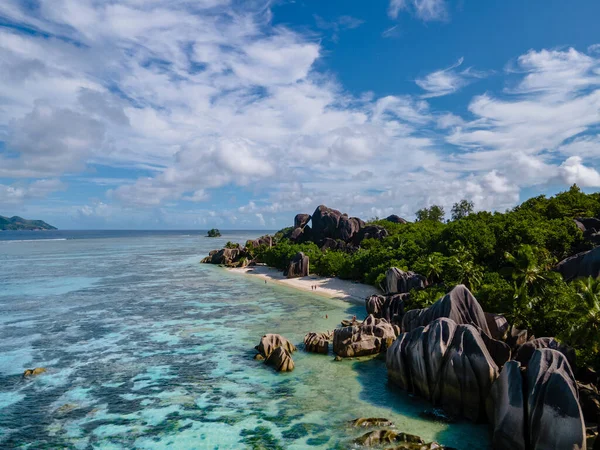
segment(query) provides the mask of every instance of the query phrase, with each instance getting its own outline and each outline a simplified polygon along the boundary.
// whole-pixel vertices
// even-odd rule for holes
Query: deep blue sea
[[[295,352],[296,371],[281,375],[253,359],[255,346],[264,332],[280,333],[299,345],[306,332],[333,329],[342,318],[365,316],[364,307],[269,284],[249,276],[198,263],[212,249],[222,247],[228,240],[242,242],[263,232],[225,232],[222,238],[208,238],[200,231],[52,231],[44,232],[0,232],[0,449],[306,449],[353,448],[352,439],[365,431],[349,429],[346,422],[358,417],[388,417],[400,430],[461,449],[486,449],[490,445],[486,426],[463,423],[448,425],[419,417],[430,405],[389,387],[384,362],[379,358],[333,361],[334,357]],[[24,369],[45,366],[47,373],[24,380]]]

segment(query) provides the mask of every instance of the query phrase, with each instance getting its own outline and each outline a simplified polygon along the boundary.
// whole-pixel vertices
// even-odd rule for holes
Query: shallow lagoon
[[[290,374],[278,374],[252,359],[254,346],[264,332],[278,332],[299,344],[306,332],[332,329],[343,318],[365,315],[363,307],[270,284],[256,279],[198,263],[204,254],[230,240],[244,241],[258,233],[238,233],[211,240],[193,232],[153,233],[84,233],[54,232],[43,237],[68,240],[5,240],[0,243],[0,448],[134,448],[138,449],[321,448],[348,448],[357,432],[346,428],[346,422],[359,416],[389,417],[400,430],[461,449],[488,448],[487,426],[464,423],[449,425],[419,418],[419,413],[431,406],[388,387],[384,361],[377,359],[333,361],[333,357],[296,352],[296,370]],[[24,381],[20,375],[27,367],[46,366],[49,373]]]

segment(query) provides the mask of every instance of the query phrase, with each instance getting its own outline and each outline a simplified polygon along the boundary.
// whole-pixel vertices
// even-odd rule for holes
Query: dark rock
[[[576,355],[574,349],[565,345],[561,344],[553,338],[546,337],[544,338],[538,338],[525,343],[518,348],[514,357],[515,360],[520,362],[523,367],[527,367],[532,356],[537,349],[552,349],[561,352],[567,359],[571,368],[576,368]]]
[[[376,225],[368,225],[361,229],[356,235],[354,239],[354,244],[359,246],[361,242],[366,239],[382,239],[388,236],[388,233],[386,229],[380,226]]]
[[[254,360],[263,361],[265,360],[265,357],[259,353],[254,356]]]
[[[585,384],[577,383],[580,404],[585,421],[595,423],[600,423],[600,395],[597,387],[592,384]]]
[[[255,348],[263,357],[268,358],[273,351],[277,348],[282,347],[290,353],[292,353],[297,350],[295,346],[289,341],[285,338],[278,334],[266,334],[262,336],[259,344]]]
[[[426,410],[419,413],[419,415],[421,418],[433,421],[440,422],[450,424],[457,422],[455,418],[447,414],[441,409],[429,409],[431,410]]]
[[[590,367],[580,367],[576,370],[575,377],[576,375],[576,380],[582,384],[598,384],[598,373]]]
[[[338,362],[343,360],[343,358],[337,355],[336,355],[334,359],[334,361]]]
[[[452,342],[447,350],[436,391],[433,396],[440,399],[440,403],[444,409],[453,415],[460,415],[476,422],[485,418],[485,402],[489,394],[492,385],[499,375],[499,370],[488,351],[482,338],[480,331],[472,325],[457,325]]]
[[[388,222],[400,224],[406,224],[407,222],[406,220],[396,215],[391,215],[384,219],[384,220],[388,221]]]
[[[384,286],[382,286],[382,290],[387,294],[403,293],[407,293],[412,289],[421,289],[427,286],[427,281],[425,277],[410,271],[406,272],[396,268],[390,268],[386,273],[386,277]]]
[[[36,368],[24,370],[23,377],[26,378],[33,376],[36,376],[47,372],[47,369],[42,367],[36,367]]]
[[[307,225],[303,227],[295,228],[291,233],[289,237],[290,240],[297,243],[302,243],[311,241],[312,237],[312,229]]]
[[[525,438],[525,401],[523,395],[523,384],[520,363],[515,361],[511,361],[505,364],[498,378],[491,387],[490,394],[486,404],[487,412],[492,433],[493,450],[527,450]]]
[[[600,231],[600,218],[576,218],[575,221],[578,226],[582,231],[587,232],[595,233]]]
[[[457,324],[470,324],[480,329],[489,336],[491,335],[483,310],[475,298],[467,288],[463,285],[458,285],[442,298],[428,308],[424,309],[418,309],[409,311],[404,315],[401,327],[403,331],[410,331],[420,326],[424,326],[430,323],[437,318],[445,317],[451,319]]]
[[[500,340],[504,340],[506,337],[509,330],[509,325],[507,320],[504,316],[496,314],[486,312],[484,313],[488,327],[490,331],[490,335],[493,339]]]
[[[580,277],[587,277],[600,278],[600,247],[596,247],[593,249],[588,251],[582,252],[561,261],[556,267],[566,281],[568,281]]]
[[[376,354],[385,351],[392,343],[396,337],[393,327],[385,319],[378,319],[370,314],[362,323],[334,330],[333,343],[333,351],[339,356],[346,357],[363,356]]]
[[[361,219],[353,217],[349,218],[345,213],[340,218],[336,237],[340,239],[345,242],[350,242],[358,233],[365,225],[365,224]]]
[[[297,214],[294,219],[294,228],[303,228],[311,219],[311,215],[307,214]]]
[[[510,349],[515,349],[519,347],[528,341],[528,330],[519,330],[513,325],[510,330],[509,336],[507,336],[506,343],[512,348]]]
[[[341,212],[327,207],[321,204],[312,215],[312,224],[313,234],[315,242],[319,242],[328,237],[336,239],[337,231],[342,214]]]
[[[527,426],[530,448],[543,450],[560,449],[585,449],[586,445],[585,426],[583,416],[579,403],[576,382],[566,357],[560,352],[550,349],[535,350],[529,362],[525,392],[527,400]]]
[[[293,360],[290,353],[282,347],[277,347],[269,356],[264,363],[272,367],[279,372],[288,372],[292,371],[295,367]]]
[[[302,252],[298,252],[292,259],[285,274],[286,277],[291,278],[304,277],[309,275],[309,257]]]
[[[366,299],[366,306],[367,314],[371,314],[378,318],[383,318],[394,325],[401,325],[402,319],[405,313],[405,306],[410,294],[405,293],[403,294],[396,294],[384,296],[382,295],[373,295]]]
[[[223,248],[223,249],[209,253],[209,256],[202,261],[202,262],[214,264],[225,265],[231,265],[239,260],[247,254],[239,248]]]
[[[353,420],[349,423],[351,427],[357,428],[362,427],[360,428],[375,427],[388,427],[393,426],[393,423],[389,420],[385,418],[360,418]]]
[[[492,358],[498,367],[498,368],[502,368],[506,362],[510,360],[512,352],[510,347],[506,343],[492,338],[483,333],[480,334]]]
[[[435,403],[439,400],[435,395],[438,391],[437,387],[440,382],[440,377],[447,350],[450,346],[456,330],[456,324],[451,320],[441,317],[425,327],[419,327],[408,333],[402,333],[387,351],[386,362],[389,380],[401,388],[422,396]]]
[[[271,247],[273,246],[273,240],[271,236],[267,235],[258,238],[254,240],[248,240],[246,243],[246,247],[250,247],[251,246],[255,248],[260,247],[258,246],[264,245],[270,248]]]
[[[305,350],[311,352],[315,353],[328,354],[329,346],[329,342],[332,338],[332,333],[317,333],[311,332],[306,335],[304,339]]]

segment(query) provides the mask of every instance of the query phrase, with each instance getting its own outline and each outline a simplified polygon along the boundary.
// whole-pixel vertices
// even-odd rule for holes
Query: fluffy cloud
[[[571,156],[559,166],[559,173],[566,183],[571,184],[577,184],[583,187],[600,187],[600,174],[596,169],[582,165],[582,158],[577,156]]]
[[[26,200],[43,198],[54,192],[64,190],[66,187],[64,183],[57,179],[43,179],[30,183],[17,183],[10,185],[6,185],[0,184],[0,205],[20,205]]]

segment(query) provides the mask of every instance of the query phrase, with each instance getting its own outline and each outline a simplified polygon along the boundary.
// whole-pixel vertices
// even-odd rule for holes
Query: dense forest
[[[443,208],[435,206],[418,211],[415,223],[394,223],[374,218],[366,224],[384,227],[388,235],[382,239],[364,239],[358,248],[341,250],[321,249],[314,242],[295,243],[290,240],[290,229],[281,230],[274,236],[275,246],[260,245],[250,249],[253,258],[284,271],[293,256],[300,251],[309,256],[311,273],[354,280],[379,286],[389,268],[396,267],[425,275],[430,283],[426,289],[410,292],[410,307],[429,306],[456,284],[465,284],[474,294],[486,311],[501,313],[515,326],[528,329],[538,337],[555,336],[577,349],[579,363],[600,368],[600,280],[591,278],[577,279],[567,283],[554,268],[558,262],[570,255],[593,248],[593,244],[572,219],[580,217],[600,217],[600,193],[585,194],[576,185],[567,190],[549,199],[544,196],[532,198],[505,213],[473,212],[473,204],[465,200],[453,206],[450,219],[446,221]]]

